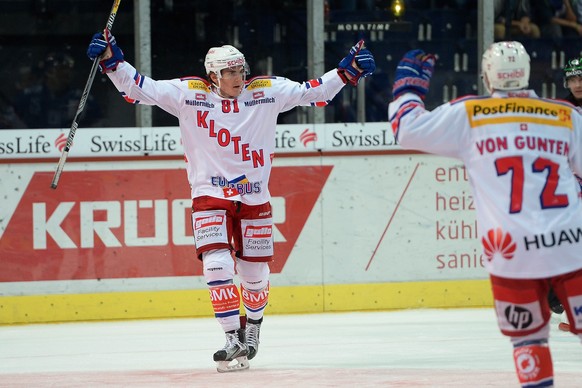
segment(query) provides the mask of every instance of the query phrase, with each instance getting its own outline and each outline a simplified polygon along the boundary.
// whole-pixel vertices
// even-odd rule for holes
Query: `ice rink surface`
[[[519,387],[514,372],[511,343],[499,332],[492,307],[482,309],[410,310],[299,315],[267,315],[262,327],[260,349],[249,370],[222,374],[217,373],[211,355],[224,345],[224,335],[214,318],[123,321],[6,326],[0,327],[0,387],[300,387]],[[550,341],[555,367],[555,387],[582,387],[582,349],[578,337],[557,330],[557,324],[553,321]]]

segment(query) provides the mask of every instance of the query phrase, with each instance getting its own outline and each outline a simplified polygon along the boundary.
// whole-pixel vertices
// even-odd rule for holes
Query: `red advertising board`
[[[53,172],[36,172],[27,186],[9,223],[0,240],[0,282],[55,280],[130,278],[202,275],[201,266],[194,256],[190,211],[189,189],[184,169],[153,169],[142,170],[64,171],[58,190],[49,190]],[[275,243],[275,260],[271,265],[271,273],[281,272],[312,210],[331,171],[331,166],[274,167],[271,176],[270,190],[273,197],[284,197],[285,215],[283,222],[274,224],[284,239]]]

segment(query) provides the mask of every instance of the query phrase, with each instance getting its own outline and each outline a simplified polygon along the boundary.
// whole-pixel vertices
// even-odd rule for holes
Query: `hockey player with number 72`
[[[520,42],[496,42],[486,50],[482,58],[482,77],[489,96],[468,96],[442,105],[431,111],[425,109],[423,99],[427,94],[435,63],[435,57],[420,50],[409,51],[397,66],[393,92],[394,99],[389,105],[389,120],[397,141],[404,149],[413,149],[461,160],[465,164],[474,198],[486,269],[489,273],[498,325],[502,333],[511,339],[516,373],[522,387],[553,387],[553,364],[548,344],[551,313],[547,297],[550,286],[564,307],[570,323],[570,331],[582,338],[582,212],[581,189],[574,174],[582,175],[582,115],[570,104],[538,97],[533,90],[529,90],[530,57]]]
[[[261,76],[246,80],[249,68],[244,56],[237,48],[229,45],[210,48],[204,62],[207,79],[199,77],[187,77],[168,80],[155,80],[142,74],[126,61],[114,37],[107,30],[94,35],[87,52],[90,59],[102,56],[99,69],[107,75],[128,102],[157,106],[178,118],[187,165],[186,169],[192,196],[192,220],[197,256],[202,262],[204,277],[207,283],[215,316],[225,332],[226,345],[212,356],[220,373],[249,368],[249,360],[256,356],[259,344],[259,334],[269,294],[269,263],[273,258],[273,222],[268,185],[275,149],[275,133],[278,114],[299,106],[324,107],[346,84],[357,85],[359,80],[372,74],[375,68],[375,61],[369,50],[365,49],[363,40],[357,43],[339,63],[338,68],[327,72],[319,78],[300,83],[276,76]],[[247,319],[239,319],[241,295]],[[240,277],[240,292],[234,281],[235,273]]]

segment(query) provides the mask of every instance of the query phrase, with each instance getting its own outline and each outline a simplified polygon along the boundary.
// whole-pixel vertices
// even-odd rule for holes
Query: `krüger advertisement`
[[[155,128],[112,128],[78,132],[57,190],[49,189],[54,170],[66,138],[64,130],[0,131],[0,160],[2,204],[0,208],[0,303],[5,307],[2,323],[180,316],[211,316],[200,260],[195,257],[190,195],[177,127]],[[269,188],[272,198],[274,224],[275,258],[271,265],[271,294],[268,308],[274,313],[367,310],[412,307],[490,306],[491,302],[472,198],[463,165],[452,159],[402,151],[394,142],[387,123],[277,126],[277,146]]]

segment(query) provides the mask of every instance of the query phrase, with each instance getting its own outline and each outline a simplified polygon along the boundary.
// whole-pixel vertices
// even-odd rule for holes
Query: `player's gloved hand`
[[[434,71],[434,67],[436,60],[435,56],[431,54],[427,54],[419,48],[406,53],[399,63],[396,70],[395,79],[392,91],[394,98],[398,98],[401,94],[409,92],[414,93],[424,99],[429,89],[430,80]]]
[[[90,43],[87,50],[87,55],[91,61],[99,56],[104,53],[107,48],[107,42],[105,41],[102,33],[100,32],[94,34]]]
[[[87,50],[87,56],[92,60],[98,57],[102,56],[99,65],[99,70],[103,73],[115,71],[119,63],[124,62],[124,56],[122,50],[118,47],[115,39],[107,29],[106,29],[104,33],[98,33],[94,34]]]
[[[364,48],[364,40],[361,40],[351,48],[349,54],[341,60],[338,66],[338,73],[345,83],[349,83],[356,86],[361,78],[366,77],[372,74],[376,67],[374,58],[370,51]]]

